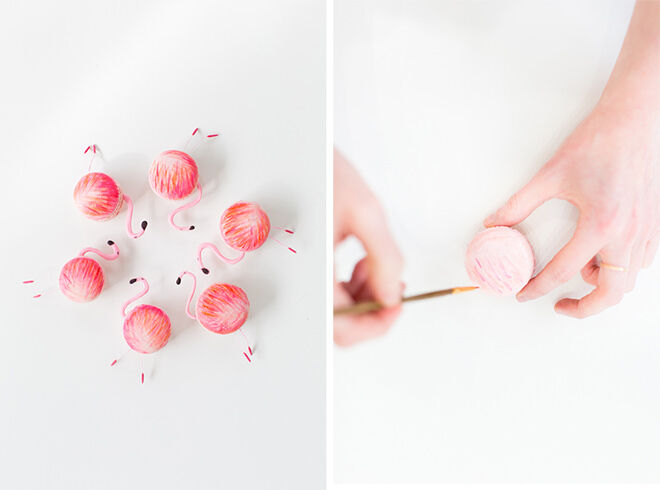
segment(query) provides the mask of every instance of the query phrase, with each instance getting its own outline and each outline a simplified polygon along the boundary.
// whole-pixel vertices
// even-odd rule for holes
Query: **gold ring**
[[[629,270],[625,267],[619,266],[611,264],[605,262],[601,262],[600,267],[609,269],[620,272],[626,272]]]

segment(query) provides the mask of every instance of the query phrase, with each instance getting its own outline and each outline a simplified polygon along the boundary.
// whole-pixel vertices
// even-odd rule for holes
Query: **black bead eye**
[[[144,231],[146,229],[148,224],[146,220],[141,222],[141,227]]]
[[[203,268],[201,269],[204,274],[209,274],[209,270],[207,268]]]
[[[133,278],[131,279],[130,279],[129,283],[132,284],[134,284],[137,280],[137,278]]]
[[[109,241],[108,239],[107,244],[110,246],[114,245],[115,243],[114,241],[110,240]]]
[[[189,228],[189,230],[194,230],[195,228],[194,224],[193,226],[192,224]]]
[[[176,280],[176,284],[179,285],[181,284],[181,279],[179,276]]]

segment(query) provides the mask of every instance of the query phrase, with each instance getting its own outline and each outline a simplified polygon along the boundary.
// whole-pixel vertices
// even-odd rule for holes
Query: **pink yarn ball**
[[[184,152],[176,150],[168,150],[158,155],[151,165],[149,172],[149,182],[153,191],[161,197],[172,200],[178,200],[186,197],[191,194],[196,187],[198,182],[198,169],[194,160],[191,156]]]
[[[96,298],[102,291],[104,284],[104,274],[102,268],[95,260],[85,257],[75,257],[66,263],[62,268],[59,279],[59,285],[60,289],[65,296],[75,302],[88,302]]]
[[[475,236],[468,248],[465,261],[465,265],[470,279],[481,288],[493,293],[501,295],[514,295],[522,289],[530,280],[534,271],[535,261],[533,251],[527,239],[517,230],[503,226],[499,226],[486,229]]]
[[[96,172],[90,172],[82,177],[75,186],[74,193],[74,201],[79,210],[85,215],[90,218],[99,221],[105,221],[115,217],[119,212],[123,203],[123,194],[113,179],[104,173]]]
[[[124,321],[123,328],[124,338],[131,349],[139,353],[148,354],[158,351],[166,345],[170,337],[171,331],[171,323],[168,316],[160,309],[154,306],[142,304],[134,308],[126,317]]]
[[[201,325],[212,332],[222,334],[228,334],[234,332],[243,325],[247,318],[249,309],[249,302],[246,293],[239,287],[233,285],[217,283],[211,286],[204,291],[197,302],[196,309],[196,316]]]
[[[238,202],[229,207],[223,214],[220,221],[220,227],[222,236],[227,244],[234,249],[244,252],[250,251],[260,247],[264,243],[268,236],[270,231],[270,222],[268,216],[258,204],[254,203]]]

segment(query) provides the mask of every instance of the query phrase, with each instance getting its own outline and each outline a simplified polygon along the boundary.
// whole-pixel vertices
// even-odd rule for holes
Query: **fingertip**
[[[554,306],[554,311],[558,314],[569,317],[574,318],[579,318],[577,310],[579,300],[569,298],[565,298],[558,301]]]

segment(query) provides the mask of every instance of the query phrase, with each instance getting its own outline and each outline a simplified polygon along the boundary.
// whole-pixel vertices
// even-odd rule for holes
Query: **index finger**
[[[403,258],[390,231],[384,213],[374,197],[352,212],[349,222],[349,231],[358,238],[363,245],[367,253],[367,265],[369,272],[368,282],[374,294],[375,299],[388,306],[400,303],[400,282],[403,265]]]

